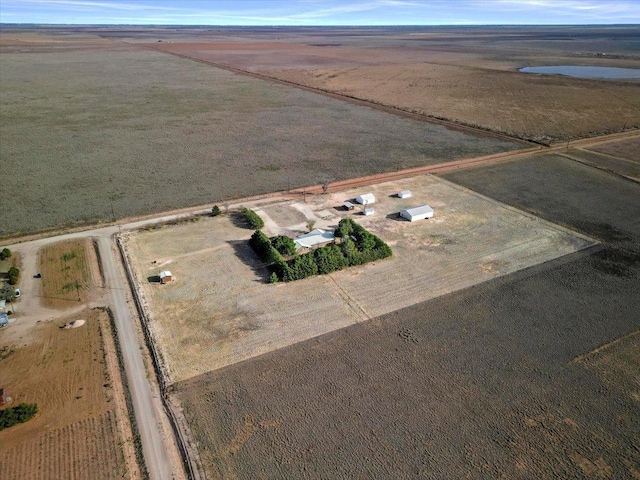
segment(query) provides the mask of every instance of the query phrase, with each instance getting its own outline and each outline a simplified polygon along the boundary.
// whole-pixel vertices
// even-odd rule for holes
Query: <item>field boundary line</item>
[[[593,164],[573,156],[573,155],[566,153],[557,153],[557,155],[572,161],[588,167],[593,168],[602,172],[616,177],[622,180],[628,181],[636,184],[640,184],[639,180],[624,175],[602,166]],[[590,153],[594,153],[599,154],[597,152],[593,152],[587,151]]]
[[[347,102],[356,105],[372,108],[402,117],[442,126],[456,130],[473,134],[492,137],[519,143],[531,145],[550,146],[543,143],[510,135],[506,133],[495,131],[453,120],[414,111],[396,106],[370,100],[355,96],[317,87],[310,86],[248,70],[243,69],[225,64],[194,57],[186,54],[164,49],[148,44],[134,44],[140,47],[185,59],[238,74],[273,83],[291,87]]]
[[[146,344],[152,358],[152,362],[161,393],[161,401],[165,412],[168,418],[189,480],[207,480],[199,455],[196,445],[186,440],[191,438],[190,431],[182,415],[177,415],[168,397],[171,385],[167,383],[164,364],[161,357],[156,348],[152,333],[149,327],[149,322],[143,299],[138,290],[133,270],[129,263],[128,252],[120,234],[116,234],[115,238],[125,269],[127,278],[142,325]]]
[[[575,357],[568,364],[573,364],[581,362],[590,356],[595,355],[609,348],[614,346],[619,343],[640,334],[640,329],[633,331],[628,333],[611,341],[601,345],[598,347],[590,351]]]

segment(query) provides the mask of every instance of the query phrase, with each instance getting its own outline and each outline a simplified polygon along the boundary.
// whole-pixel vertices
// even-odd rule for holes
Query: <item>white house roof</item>
[[[335,241],[335,237],[333,233],[322,229],[315,229],[310,232],[306,234],[298,236],[294,240],[297,249],[302,248],[311,248],[315,246],[322,245],[331,242]]]
[[[375,203],[375,196],[371,193],[367,193],[365,194],[359,195],[356,199],[357,202],[363,204]]]
[[[172,277],[172,273],[169,271],[161,271],[159,275],[161,279],[167,277]]]
[[[407,209],[402,212],[409,216],[416,217],[426,215],[433,214],[433,209],[428,205],[422,205],[424,206],[420,206]]]

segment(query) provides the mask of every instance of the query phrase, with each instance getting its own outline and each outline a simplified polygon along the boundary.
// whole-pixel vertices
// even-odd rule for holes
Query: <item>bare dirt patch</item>
[[[102,285],[96,253],[91,239],[77,239],[48,245],[40,250],[39,254],[40,272],[42,276],[41,281],[41,303],[45,307],[62,309],[76,306],[80,303],[85,303],[90,297],[94,290]]]
[[[171,379],[177,381],[356,323],[581,249],[592,243],[588,240],[429,176],[421,176],[413,179],[376,185],[367,189],[377,196],[375,216],[371,217],[334,208],[363,191],[348,191],[310,197],[305,202],[295,202],[255,209],[265,220],[265,233],[272,235],[305,231],[306,220],[314,220],[317,228],[333,228],[343,216],[352,216],[390,245],[394,252],[394,257],[373,264],[287,284],[267,285],[267,271],[245,242],[253,232],[236,227],[225,217],[203,219],[198,222],[133,234],[127,241],[139,288],[148,303],[151,314],[151,325],[168,366]],[[401,209],[427,202],[436,210],[435,217],[428,221],[412,223],[400,220],[397,215]],[[165,286],[153,281],[160,269],[170,269],[176,279]],[[413,198],[402,200],[394,194],[407,187],[414,192]],[[303,223],[279,224],[277,220],[304,219]],[[277,212],[274,219],[269,212]]]
[[[112,370],[113,360],[106,357],[105,351],[112,355],[114,349],[105,350],[104,344],[113,343],[106,313],[100,310],[88,310],[79,315],[58,319],[61,324],[85,319],[85,324],[80,328],[62,330],[57,322],[41,323],[32,328],[28,339],[24,343],[8,346],[13,352],[1,361],[0,382],[8,395],[16,402],[38,403],[40,413],[29,422],[0,432],[0,441],[5,447],[1,453],[0,474],[1,478],[139,478],[139,471],[130,453],[126,457],[124,452],[130,450],[132,442],[127,412],[118,406],[121,402],[114,397],[123,391],[114,389],[114,382],[121,382],[118,370]]]

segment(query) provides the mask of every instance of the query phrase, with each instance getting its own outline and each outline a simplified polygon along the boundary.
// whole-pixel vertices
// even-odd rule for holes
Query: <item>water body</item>
[[[540,66],[538,67],[526,67],[519,69],[520,72],[529,73],[556,74],[580,78],[603,79],[640,79],[640,69],[621,68],[615,67],[581,66]]]

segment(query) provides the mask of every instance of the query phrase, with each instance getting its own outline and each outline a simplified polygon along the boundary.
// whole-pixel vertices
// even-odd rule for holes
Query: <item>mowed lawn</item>
[[[235,198],[403,168],[516,149],[520,144],[462,133],[304,91],[229,72],[189,60],[133,46],[120,46],[61,52],[44,48],[36,53],[3,53],[0,57],[0,134],[3,168],[11,173],[6,206],[0,214],[0,237],[78,223],[100,221]]]

